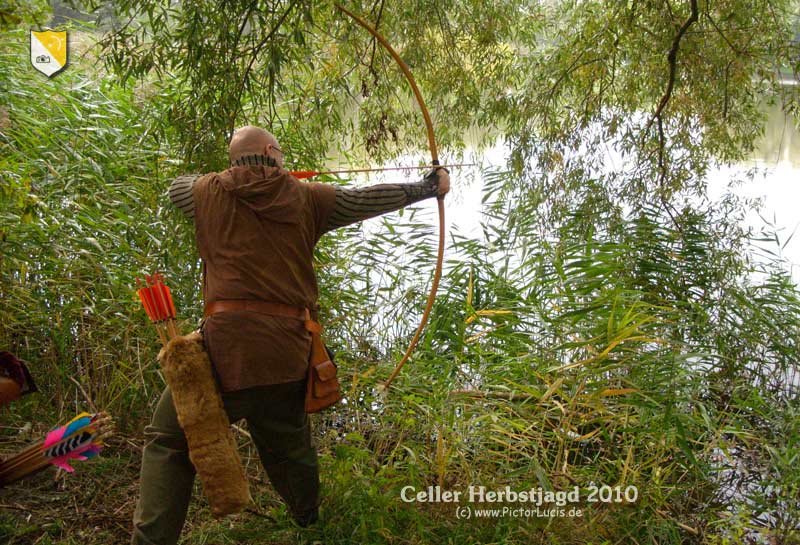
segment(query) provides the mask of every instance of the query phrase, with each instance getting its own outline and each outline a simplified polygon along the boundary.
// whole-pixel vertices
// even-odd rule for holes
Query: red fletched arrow
[[[178,336],[175,324],[176,312],[171,292],[164,282],[163,275],[156,273],[152,275],[145,275],[145,284],[137,277],[137,285],[142,286],[137,293],[150,320],[154,323],[162,343],[166,344],[169,338]]]
[[[148,317],[152,321],[157,321],[155,315],[149,296],[149,291],[145,288],[141,288],[136,292],[141,302]],[[137,285],[142,285],[141,280],[137,278]]]
[[[305,179],[313,177],[323,173],[322,172],[316,171],[291,171],[288,173],[298,179]]]
[[[288,173],[298,179],[305,179],[320,175],[327,175],[346,174],[372,172],[397,171],[406,170],[415,170],[439,168],[452,168],[470,166],[475,166],[475,163],[463,163],[459,164],[439,165],[428,165],[413,167],[396,167],[382,168],[356,169],[332,171],[319,171],[305,170],[291,171]]]

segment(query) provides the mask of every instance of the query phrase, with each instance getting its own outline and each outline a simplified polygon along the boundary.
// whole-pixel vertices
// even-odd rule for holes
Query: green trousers
[[[222,399],[231,423],[246,419],[251,436],[272,484],[287,505],[294,518],[303,526],[316,520],[319,497],[319,478],[316,451],[311,440],[309,419],[304,410],[305,380],[297,382],[265,386],[223,394]],[[140,496],[134,515],[133,545],[172,545],[177,543],[184,523],[192,493],[195,471],[189,457],[186,438],[178,422],[170,390],[166,387],[157,406],[150,425],[145,428],[146,443],[143,452],[140,483]]]

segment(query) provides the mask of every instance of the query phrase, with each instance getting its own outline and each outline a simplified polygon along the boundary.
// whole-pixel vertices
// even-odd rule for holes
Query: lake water
[[[749,215],[745,223],[755,228],[776,231],[778,243],[760,245],[767,250],[777,253],[786,261],[784,265],[791,273],[796,283],[800,283],[800,233],[793,236],[800,226],[800,135],[793,121],[784,114],[777,105],[768,109],[768,119],[763,136],[750,162],[734,167],[721,169],[713,176],[709,188],[710,197],[718,196],[726,189],[730,179],[748,168],[757,167],[760,172],[753,182],[733,188],[735,193],[744,197],[761,198],[763,204],[760,214],[754,212]]]
[[[767,120],[764,133],[750,159],[740,164],[720,167],[709,175],[708,196],[713,202],[729,190],[742,197],[761,199],[761,208],[746,215],[745,226],[753,228],[756,234],[762,232],[774,234],[778,240],[756,243],[765,260],[776,254],[783,261],[782,266],[791,273],[796,283],[800,284],[800,233],[793,235],[800,227],[800,132],[777,105],[767,108]],[[473,238],[483,238],[480,226],[483,195],[481,169],[505,169],[509,150],[499,143],[480,152],[468,149],[464,158],[454,162],[477,162],[480,166],[452,169],[451,174],[453,185],[446,202],[447,233],[455,232]],[[366,179],[353,180],[358,185],[387,182],[412,181],[422,178],[419,171],[402,174],[394,172],[383,174],[372,174]],[[435,202],[431,200],[415,205],[426,210],[418,219],[436,225]],[[399,159],[388,166],[419,164],[420,154]],[[380,220],[370,220],[365,228],[369,231],[382,231]],[[746,173],[754,168],[759,172],[752,180],[745,183],[734,183],[745,178]],[[467,141],[487,138],[487,134],[474,134]],[[443,162],[450,160],[445,156]]]

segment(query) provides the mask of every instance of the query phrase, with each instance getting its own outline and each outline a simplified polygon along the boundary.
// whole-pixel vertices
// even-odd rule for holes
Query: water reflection
[[[731,190],[741,197],[762,199],[762,205],[759,211],[750,211],[745,220],[745,225],[753,228],[756,233],[762,232],[774,238],[773,242],[762,242],[757,245],[764,253],[762,258],[772,260],[776,258],[783,261],[783,265],[792,275],[796,283],[800,283],[800,236],[794,236],[800,225],[800,215],[796,206],[800,198],[800,134],[792,118],[784,113],[779,104],[766,106],[767,116],[763,136],[758,141],[749,161],[729,167],[722,167],[710,175],[709,197],[714,200],[727,190]],[[760,173],[749,182],[739,185],[730,185],[732,181],[745,179],[745,172],[755,166]]]
[[[758,141],[753,156],[754,163],[765,166],[776,166],[782,163],[787,163],[795,170],[800,168],[800,135],[793,120],[783,112],[780,106],[776,104],[768,107],[767,120],[763,137]]]

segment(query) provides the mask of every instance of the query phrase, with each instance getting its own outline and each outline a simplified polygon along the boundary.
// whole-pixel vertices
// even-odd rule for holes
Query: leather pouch
[[[306,413],[318,412],[335,404],[342,399],[339,382],[337,376],[337,367],[321,339],[321,333],[322,329],[320,324],[311,320],[305,320],[306,329],[312,334],[312,340],[306,386],[305,409]]]

